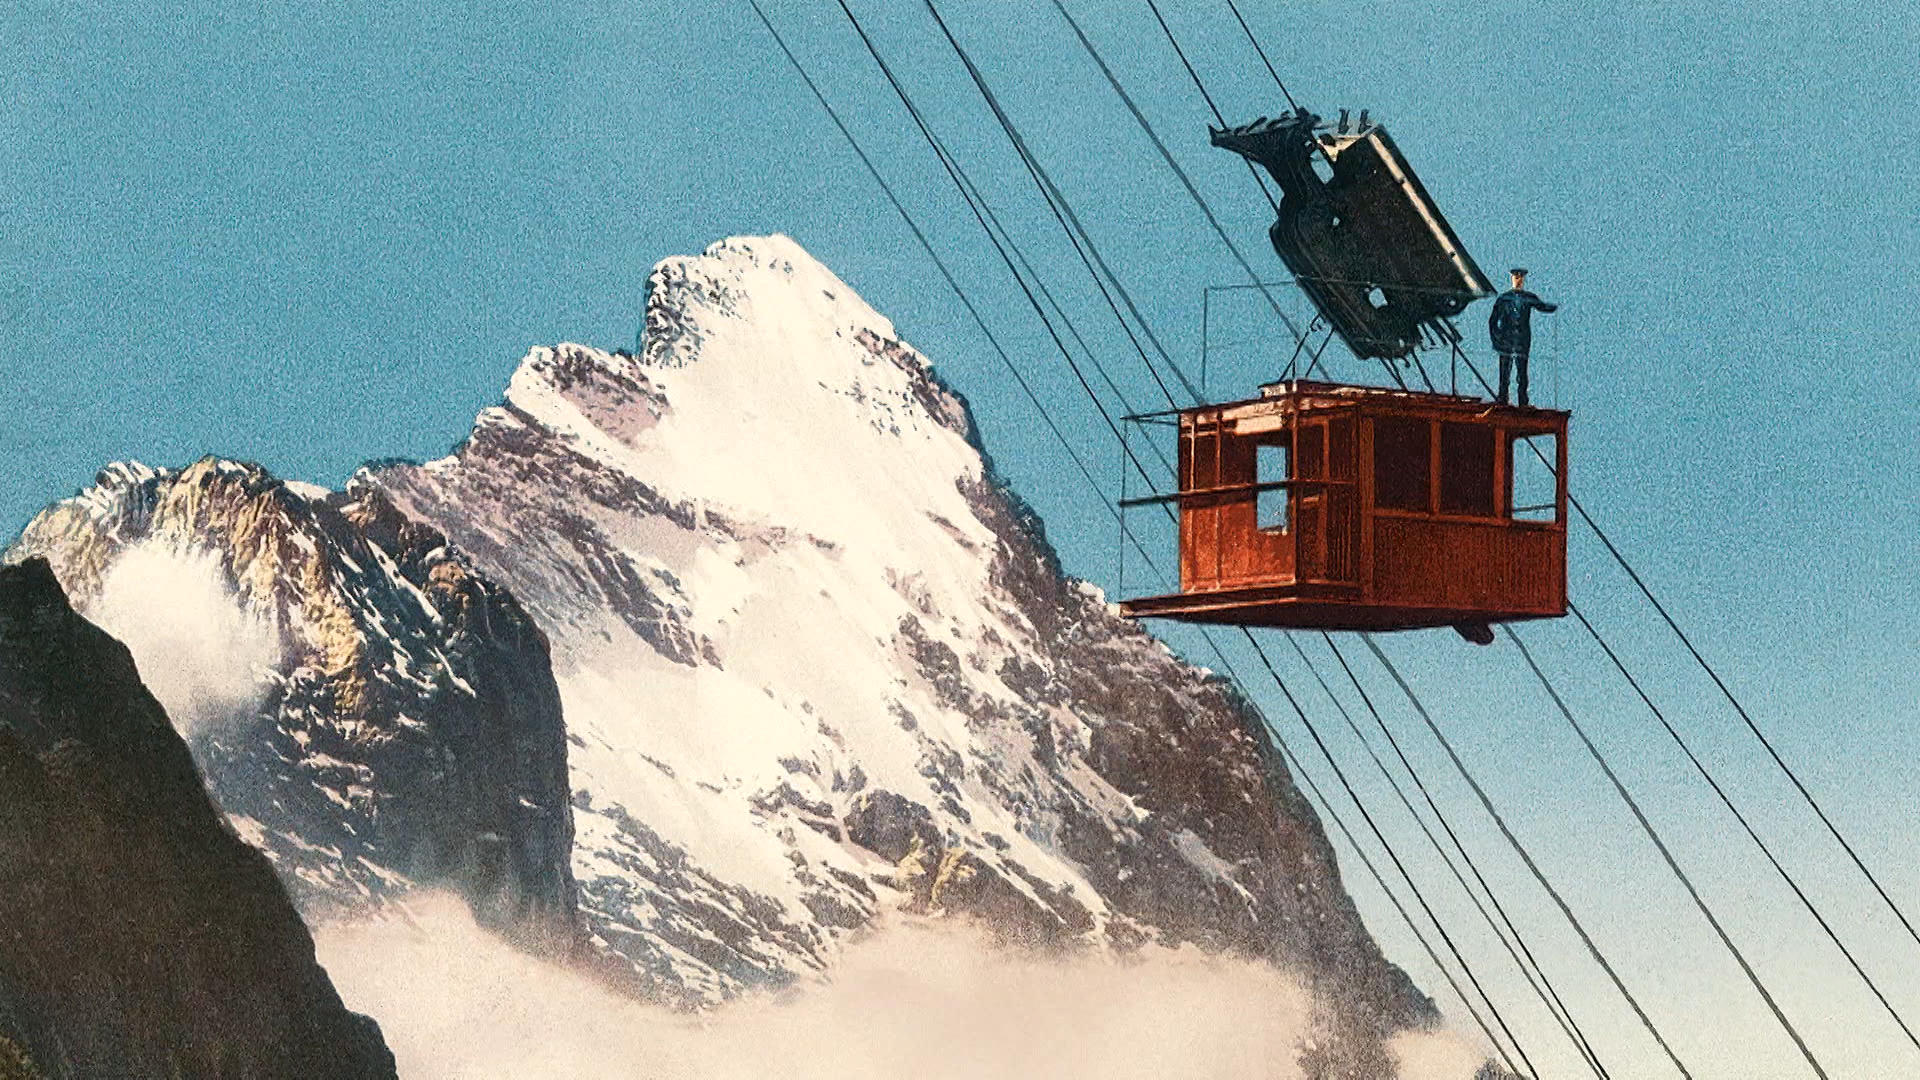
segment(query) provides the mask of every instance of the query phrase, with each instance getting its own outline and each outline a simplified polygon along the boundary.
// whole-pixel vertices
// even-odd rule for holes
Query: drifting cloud
[[[348,1006],[378,1019],[406,1080],[446,1080],[646,1077],[652,1080],[891,1080],[977,1080],[1022,1076],[1078,1080],[1161,1080],[1169,1075],[1244,1080],[1296,1077],[1292,1064],[1310,1035],[1311,999],[1298,984],[1266,966],[1204,957],[1192,950],[1162,951],[1129,961],[1044,959],[1001,952],[951,924],[893,928],[854,946],[836,968],[833,983],[771,999],[746,1000],[696,1018],[644,1006],[569,972],[520,954],[476,927],[464,905],[448,897],[412,904],[412,916],[322,927],[315,934],[320,956]],[[1406,1076],[1428,1080],[1469,1079],[1485,1056],[1449,1034],[1406,1036],[1396,1042]]]
[[[281,640],[272,622],[249,610],[234,593],[216,554],[148,540],[122,551],[106,573],[98,596],[86,609],[87,617],[130,648],[144,683],[162,704],[178,731],[189,739],[255,709],[261,697],[262,678],[280,659]]]

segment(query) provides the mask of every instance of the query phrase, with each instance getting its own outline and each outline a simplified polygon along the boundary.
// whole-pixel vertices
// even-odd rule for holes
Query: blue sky
[[[24,2],[0,12],[0,339],[10,392],[0,399],[0,521],[9,531],[115,458],[179,465],[209,451],[257,460],[287,476],[335,485],[369,457],[436,457],[459,439],[529,346],[563,340],[630,346],[650,265],[732,233],[791,233],[878,307],[972,400],[995,460],[1042,513],[1071,570],[1112,586],[1115,534],[891,210],[741,0],[648,3],[163,5]],[[1916,821],[1916,465],[1916,145],[1902,126],[1915,109],[1920,16],[1908,5],[1508,2],[1243,4],[1297,98],[1319,111],[1367,107],[1388,126],[1484,268],[1524,263],[1563,312],[1541,322],[1539,386],[1574,408],[1574,483],[1905,904],[1920,909],[1909,838]],[[1702,1076],[1805,1076],[1806,1071],[1505,646],[1474,651],[1442,631],[1386,643]],[[1046,4],[954,0],[942,8],[1175,353],[1196,367],[1202,287],[1244,280]],[[1742,944],[1837,1076],[1916,1070],[1920,1055],[1893,1030],[1573,626],[1528,632]],[[1920,1018],[1920,948],[1894,925],[1587,534],[1574,535],[1572,590],[1729,781],[1905,1011]],[[768,8],[1104,477],[1116,450],[832,2],[771,0]],[[1008,218],[1139,405],[1151,391],[968,83],[919,4],[855,4],[938,128]],[[1280,275],[1263,235],[1270,215],[1236,158],[1205,145],[1205,111],[1141,0],[1069,0],[1255,263]],[[1442,780],[1440,796],[1465,821],[1624,1075],[1656,1075],[1651,1051],[1458,789]],[[1283,104],[1220,1],[1162,5],[1231,120],[1278,112]],[[1210,390],[1237,397],[1272,375],[1285,351],[1252,307],[1216,308]],[[1457,1015],[1438,978],[1349,858],[1354,894],[1388,950]],[[1518,1003],[1486,937],[1454,917],[1494,984]],[[1531,1050],[1558,1066],[1544,1016],[1514,1005]],[[1410,825],[1388,807],[1380,816],[1427,878]],[[1283,667],[1331,722],[1305,674]],[[1351,775],[1370,775],[1349,739]],[[1435,884],[1444,913],[1466,909]]]

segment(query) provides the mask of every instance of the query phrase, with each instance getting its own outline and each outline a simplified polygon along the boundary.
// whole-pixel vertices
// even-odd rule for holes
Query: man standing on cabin
[[[1528,271],[1524,267],[1510,270],[1512,288],[1496,299],[1489,318],[1489,330],[1492,344],[1499,357],[1498,403],[1507,404],[1510,372],[1517,367],[1518,405],[1528,406],[1528,365],[1531,339],[1530,316],[1533,309],[1552,314],[1558,305],[1546,302],[1524,287]]]

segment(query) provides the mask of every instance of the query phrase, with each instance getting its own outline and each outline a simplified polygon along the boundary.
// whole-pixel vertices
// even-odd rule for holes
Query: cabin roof
[[[1357,407],[1370,414],[1454,418],[1464,421],[1498,419],[1502,426],[1550,431],[1564,427],[1571,413],[1567,410],[1498,404],[1473,396],[1299,380],[1263,384],[1259,398],[1210,404],[1127,417],[1133,421],[1194,417],[1209,413],[1221,420],[1239,421],[1323,409]]]

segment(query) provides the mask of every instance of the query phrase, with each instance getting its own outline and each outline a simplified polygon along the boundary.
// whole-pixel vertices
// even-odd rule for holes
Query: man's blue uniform
[[[1528,361],[1531,341],[1530,314],[1534,310],[1550,313],[1557,310],[1557,305],[1546,302],[1530,291],[1516,287],[1500,295],[1495,301],[1489,319],[1489,331],[1493,347],[1499,356],[1499,388],[1497,398],[1502,404],[1507,402],[1510,371],[1517,366],[1518,386],[1518,404],[1528,406]]]

